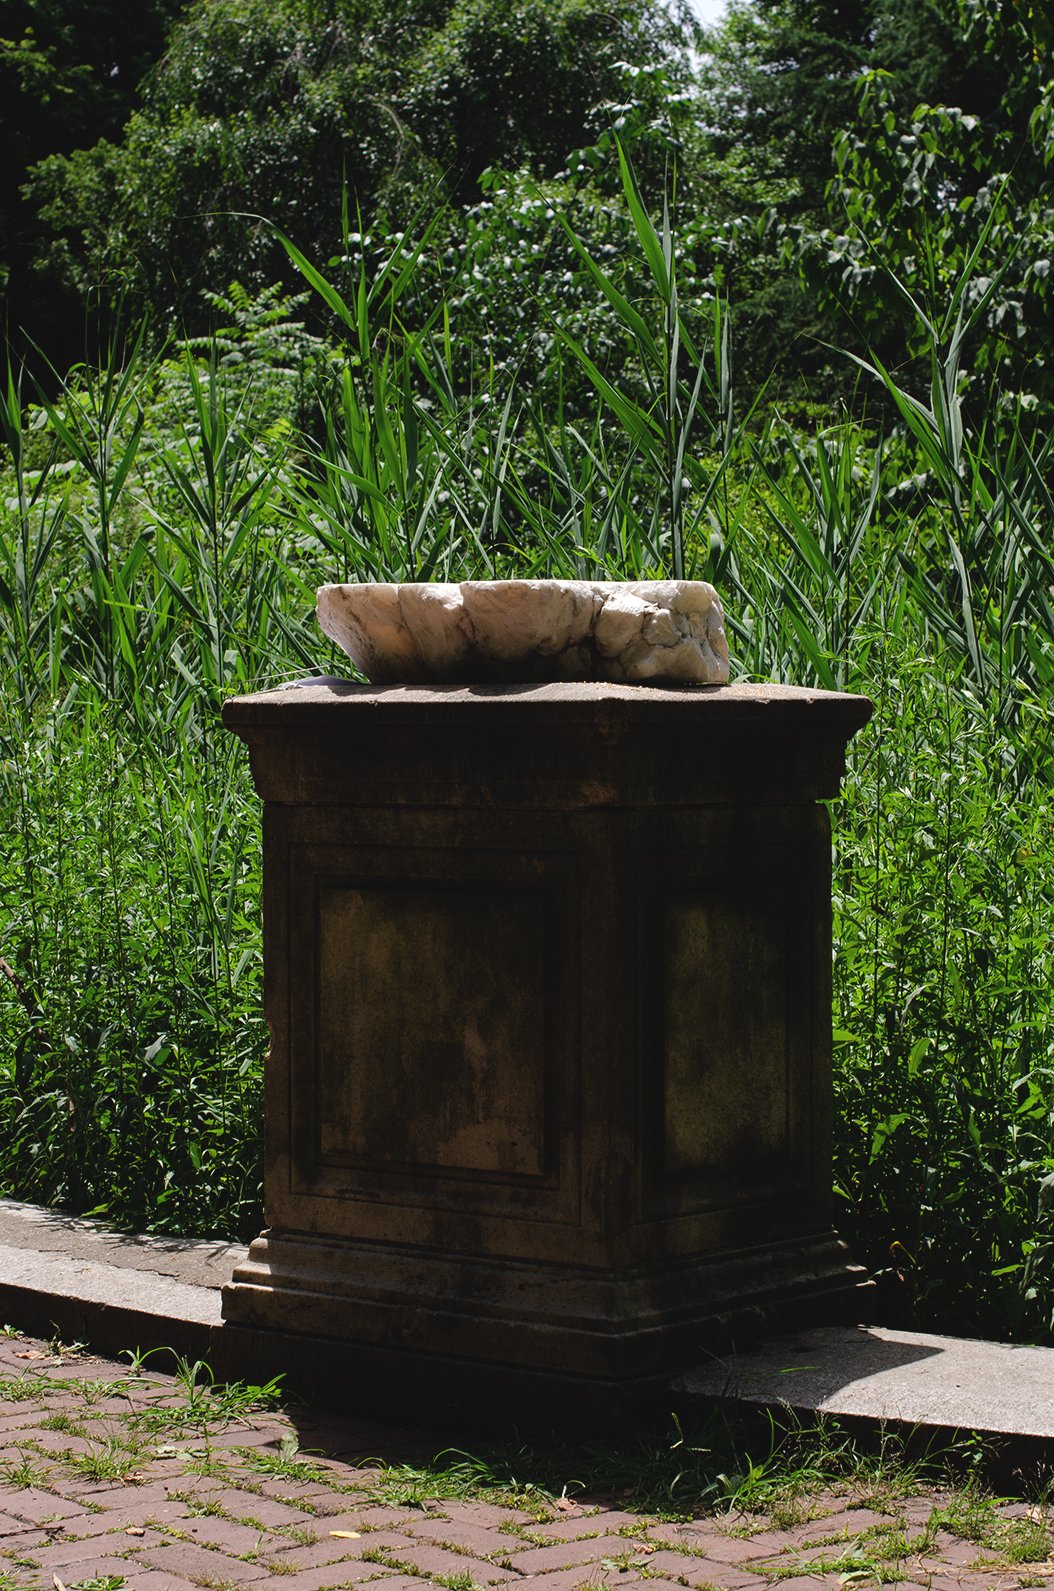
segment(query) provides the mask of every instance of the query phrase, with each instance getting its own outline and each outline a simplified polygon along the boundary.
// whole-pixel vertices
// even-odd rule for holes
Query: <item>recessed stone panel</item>
[[[663,1168],[666,1177],[730,1172],[740,1166],[748,1179],[759,1161],[773,1162],[788,1151],[788,1018],[787,917],[784,891],[776,885],[732,885],[665,897],[662,904]]]
[[[545,912],[542,894],[525,890],[442,887],[349,887],[335,884],[318,888],[318,1045],[321,1159],[325,1162],[343,1161],[538,1178],[545,1172],[546,996]]]

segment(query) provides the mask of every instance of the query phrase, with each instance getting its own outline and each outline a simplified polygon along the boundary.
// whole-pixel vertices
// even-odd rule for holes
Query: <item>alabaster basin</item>
[[[668,681],[715,685],[728,682],[729,664],[722,606],[713,586],[701,581],[609,582],[550,580],[507,580],[452,583],[338,584],[321,586],[317,594],[317,618],[322,629],[373,683],[600,680],[628,683]]]

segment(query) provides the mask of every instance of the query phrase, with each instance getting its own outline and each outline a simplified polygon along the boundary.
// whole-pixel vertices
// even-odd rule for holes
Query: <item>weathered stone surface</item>
[[[1054,1349],[995,1343],[872,1326],[827,1326],[776,1338],[738,1356],[712,1361],[685,1375],[678,1390],[697,1399],[730,1398],[765,1405],[787,1405],[796,1410],[926,1427],[967,1429],[987,1433],[1054,1438]]]
[[[721,604],[713,587],[704,582],[674,581],[628,583],[546,580],[447,583],[325,585],[318,590],[318,619],[322,628],[374,683],[557,679],[637,682],[668,680],[702,684],[724,684],[730,675]]]
[[[864,699],[783,688],[545,684],[374,688],[334,682],[228,702],[224,720],[248,742],[264,812],[266,1006],[272,1040],[265,1099],[267,1233],[256,1241],[223,1298],[226,1322],[346,1341],[348,1375],[410,1387],[566,1400],[586,1388],[618,1400],[693,1362],[735,1320],[772,1308],[784,1319],[849,1300],[857,1277],[830,1227],[830,828],[823,801],[836,793],[846,740],[870,712]]]
[[[210,1334],[220,1326],[220,1288],[245,1249],[222,1244],[110,1232],[103,1224],[3,1199],[0,1203],[0,1319],[18,1321],[38,1329],[58,1330],[69,1340],[90,1340],[98,1346],[122,1349],[132,1343],[147,1349],[166,1344],[197,1355],[207,1350]]]
[[[132,1234],[113,1230],[103,1221],[85,1217],[75,1217],[60,1210],[44,1208],[4,1197],[0,1202],[0,1246],[20,1250],[32,1257],[54,1253],[72,1262],[104,1263],[109,1267],[156,1274],[194,1287],[218,1290],[226,1280],[234,1264],[244,1256],[244,1246],[144,1233]]]

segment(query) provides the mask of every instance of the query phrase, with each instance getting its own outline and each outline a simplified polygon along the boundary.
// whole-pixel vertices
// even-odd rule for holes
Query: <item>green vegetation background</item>
[[[153,1230],[247,1235],[258,1229],[261,1062],[258,811],[243,758],[217,721],[225,694],[342,667],[312,625],[313,588],[324,579],[677,573],[714,580],[725,600],[736,675],[866,691],[877,715],[855,744],[835,821],[837,1220],[906,1322],[1018,1338],[1054,1341],[1054,1081],[1050,1003],[1054,846],[1049,695],[1054,656],[1049,272],[1054,250],[1052,28],[1043,8],[975,0],[840,5],[827,0],[740,0],[713,34],[646,0],[108,0],[91,14],[57,0],[8,0],[0,30],[0,93],[9,158],[0,190],[8,374],[0,414],[0,1187]]]

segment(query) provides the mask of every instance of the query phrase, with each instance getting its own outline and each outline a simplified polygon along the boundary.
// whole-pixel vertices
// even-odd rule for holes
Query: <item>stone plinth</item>
[[[744,1319],[829,1317],[860,1278],[831,1228],[830,828],[823,800],[836,795],[847,741],[871,714],[865,698],[771,686],[658,688],[596,684],[409,688],[326,683],[229,701],[223,719],[248,745],[264,812],[266,1007],[272,1042],[266,1073],[266,1231],[223,1294],[226,1321],[345,1341],[350,1373],[427,1387],[485,1386],[513,1400],[543,1393],[648,1388],[693,1362]]]

